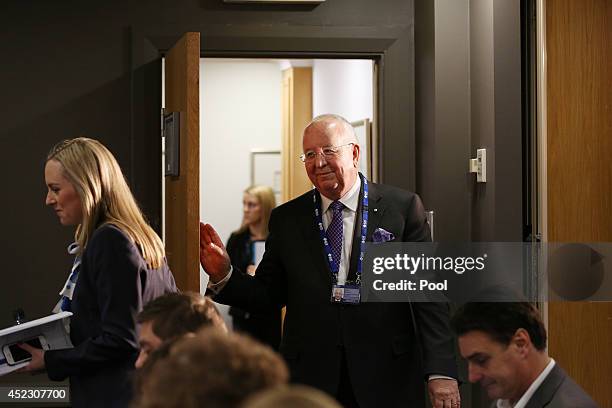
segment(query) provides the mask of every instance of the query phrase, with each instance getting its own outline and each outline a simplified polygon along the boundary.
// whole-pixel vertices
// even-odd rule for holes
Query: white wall
[[[314,60],[313,67],[313,115],[315,116],[326,113],[332,113],[341,115],[351,122],[367,118],[373,121],[373,61],[369,60]]]
[[[252,148],[281,149],[281,86],[282,76],[277,62],[264,60],[243,60],[201,59],[200,68],[200,219],[213,225],[225,244],[232,231],[239,227],[242,219],[242,193],[250,184],[250,154]],[[202,274],[201,287],[205,289],[207,281],[206,275]]]
[[[221,238],[225,242],[233,230],[239,228],[242,217],[242,193],[250,184],[250,149],[281,149],[281,86],[282,76],[277,63],[273,61],[253,60],[236,61],[213,59],[201,59],[200,71],[200,147],[201,151],[200,210],[201,218],[215,226]]]

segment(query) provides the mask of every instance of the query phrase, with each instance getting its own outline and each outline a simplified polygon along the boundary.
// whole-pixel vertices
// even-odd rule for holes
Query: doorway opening
[[[283,192],[282,158],[287,148],[283,143],[284,132],[290,131],[283,128],[283,115],[298,116],[297,110],[310,111],[310,115],[303,124],[296,123],[296,133],[301,133],[302,128],[311,118],[324,113],[337,113],[353,123],[365,120],[372,122],[374,118],[373,85],[373,60],[304,60],[201,58],[200,71],[200,214],[217,229],[223,242],[240,226],[242,217],[242,193],[251,184],[264,184],[274,188],[277,205],[294,197]],[[296,68],[310,72],[310,78],[294,76],[294,92],[302,92],[303,98],[295,99],[293,104],[283,95],[283,73]],[[301,142],[298,153],[288,157],[289,161],[303,167],[298,157],[301,152]],[[306,190],[294,192],[300,194]]]

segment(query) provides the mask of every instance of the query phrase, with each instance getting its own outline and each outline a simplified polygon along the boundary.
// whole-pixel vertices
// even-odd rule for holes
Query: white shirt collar
[[[348,209],[354,212],[356,212],[358,205],[359,197],[359,193],[361,185],[361,179],[358,173],[355,182],[349,191],[343,196],[338,200]],[[322,213],[326,212],[331,204],[334,200],[328,198],[321,194]]]
[[[544,369],[537,378],[536,378],[523,395],[517,402],[513,407],[508,400],[497,400],[497,408],[524,408],[540,385],[541,385],[552,370],[555,364],[554,359],[550,358],[550,361]]]

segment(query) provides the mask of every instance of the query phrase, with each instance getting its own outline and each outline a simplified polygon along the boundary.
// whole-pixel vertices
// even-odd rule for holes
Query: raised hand
[[[200,223],[200,262],[205,272],[209,275],[212,282],[217,283],[227,276],[230,270],[230,258],[224,246],[214,228],[209,224]]]

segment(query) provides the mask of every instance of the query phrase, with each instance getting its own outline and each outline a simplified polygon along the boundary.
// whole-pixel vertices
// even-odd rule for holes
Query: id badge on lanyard
[[[332,286],[332,290],[331,303],[360,304],[360,285],[351,284],[341,285],[336,284]]]

